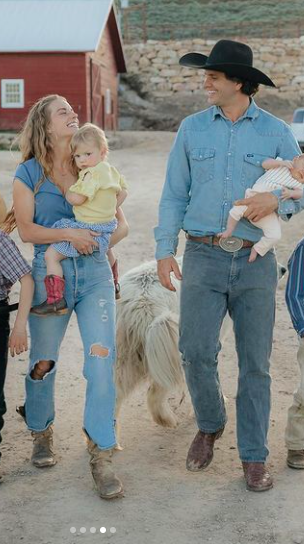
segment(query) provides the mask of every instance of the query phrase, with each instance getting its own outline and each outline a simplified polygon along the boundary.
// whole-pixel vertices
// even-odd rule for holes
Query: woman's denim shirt
[[[154,229],[157,245],[156,258],[160,259],[176,254],[179,230],[183,229],[194,236],[213,235],[225,230],[229,212],[235,200],[244,198],[246,189],[251,187],[264,172],[262,162],[267,158],[291,159],[301,153],[300,149],[289,127],[286,123],[258,107],[253,100],[246,112],[234,123],[225,117],[221,109],[215,106],[186,118],[181,125],[169,157],[166,178],[159,209],[159,225]],[[255,242],[261,238],[262,231],[243,218],[235,228],[235,236]],[[285,218],[301,209],[302,201],[287,200],[279,203],[278,213]]]

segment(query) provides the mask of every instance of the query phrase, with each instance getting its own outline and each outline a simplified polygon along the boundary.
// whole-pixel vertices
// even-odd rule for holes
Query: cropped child
[[[281,200],[294,199],[300,199],[303,194],[304,172],[304,155],[300,155],[291,161],[285,161],[279,158],[275,159],[267,159],[261,164],[267,172],[258,179],[252,188],[247,189],[244,197],[249,198],[257,193],[270,192],[276,189],[282,189]],[[275,212],[257,221],[251,223],[255,226],[261,228],[264,234],[258,242],[254,244],[249,257],[249,262],[255,261],[257,255],[263,256],[281,239],[281,228],[278,216]],[[218,236],[224,239],[231,236],[237,224],[244,215],[247,209],[246,205],[242,206],[234,206],[230,211],[226,230]]]
[[[0,444],[2,440],[1,431],[4,425],[4,421],[3,417],[6,412],[6,406],[4,392],[4,385],[6,373],[8,354],[8,347],[12,356],[17,355],[28,349],[27,341],[26,324],[31,305],[33,295],[34,285],[31,273],[31,268],[22,256],[19,250],[15,244],[4,230],[9,231],[8,225],[4,222],[1,226],[0,233]],[[9,316],[9,311],[16,309],[16,305],[9,305],[8,299],[12,285],[18,281],[20,281],[21,286],[19,306],[13,330],[10,335]],[[0,483],[1,481],[1,472],[0,474]]]
[[[290,257],[288,264],[289,274],[286,289],[286,301],[287,305],[293,325],[298,335],[299,347],[298,346],[297,358],[300,374],[299,384],[293,396],[293,401],[288,411],[288,417],[285,435],[285,440],[288,451],[287,458],[287,465],[291,468],[304,470],[304,284],[303,280],[304,262],[304,237],[298,244],[296,248]]]
[[[95,239],[99,245],[99,249],[101,253],[107,252],[110,264],[112,268],[115,282],[115,275],[117,263],[111,249],[108,249],[111,234],[116,229],[117,223],[115,216],[117,208],[121,205],[127,196],[126,185],[124,179],[115,168],[106,161],[108,146],[104,132],[97,126],[87,123],[81,127],[73,137],[71,143],[72,154],[79,172],[79,177],[76,183],[70,187],[65,196],[69,203],[73,205],[75,219],[63,219],[54,223],[53,228],[84,228],[98,233]],[[42,316],[53,314],[62,315],[68,311],[66,302],[63,296],[65,283],[62,270],[61,261],[68,257],[78,257],[79,253],[70,242],[61,242],[50,245],[45,254],[45,259],[47,267],[47,275],[45,279],[45,283],[47,294],[47,300],[41,304],[33,307],[30,312]]]

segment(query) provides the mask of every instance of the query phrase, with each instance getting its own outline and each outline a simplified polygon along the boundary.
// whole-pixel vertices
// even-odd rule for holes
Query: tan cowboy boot
[[[112,464],[112,460],[113,450],[102,450],[90,439],[86,432],[87,438],[88,450],[90,454],[91,458],[90,462],[92,475],[100,497],[104,499],[111,499],[123,496],[123,487],[121,482],[115,474]]]
[[[56,463],[55,455],[53,449],[53,429],[51,425],[44,431],[40,432],[36,432],[32,431],[31,434],[33,438],[33,451],[31,460],[34,465],[39,468],[54,466]]]
[[[288,452],[287,460],[287,464],[290,468],[297,469],[304,469],[304,449],[300,450],[293,450],[289,449]]]

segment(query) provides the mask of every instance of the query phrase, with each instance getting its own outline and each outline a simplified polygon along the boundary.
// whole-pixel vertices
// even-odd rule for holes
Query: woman
[[[72,311],[76,312],[84,350],[84,376],[87,381],[84,421],[84,428],[88,441],[92,474],[100,496],[109,499],[123,495],[123,487],[112,467],[112,452],[116,444],[115,429],[115,390],[114,379],[115,347],[115,301],[113,279],[107,259],[99,253],[93,232],[81,229],[55,229],[49,228],[59,219],[72,217],[72,208],[63,196],[77,178],[70,152],[70,139],[78,129],[78,117],[66,99],[57,95],[50,95],[39,100],[31,109],[19,138],[22,160],[16,171],[13,192],[14,212],[19,233],[23,241],[34,243],[33,277],[35,284],[33,305],[41,304],[46,298],[44,282],[46,271],[44,253],[50,243],[68,240],[81,253],[81,257],[67,259],[62,263],[66,284],[65,296],[69,310],[66,315],[42,318],[34,315],[30,317],[31,346],[29,372],[26,378],[26,388],[25,417],[28,427],[32,432],[34,444],[32,459],[34,465],[40,467],[52,466],[56,463],[52,441],[52,425],[54,418],[54,384],[60,345],[65,333]],[[120,211],[119,225],[111,239],[112,246],[127,235],[127,225]]]

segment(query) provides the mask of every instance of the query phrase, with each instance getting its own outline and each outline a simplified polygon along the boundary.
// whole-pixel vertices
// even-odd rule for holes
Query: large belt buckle
[[[227,238],[220,238],[219,241],[219,245],[224,251],[229,252],[235,252],[239,250],[243,247],[243,240],[239,238],[232,236],[231,236]]]

